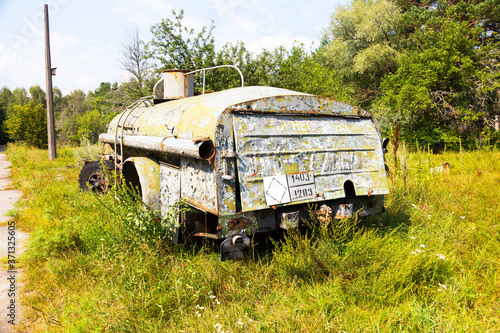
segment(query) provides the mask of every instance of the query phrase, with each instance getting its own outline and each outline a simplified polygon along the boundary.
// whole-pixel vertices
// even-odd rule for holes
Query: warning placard
[[[264,177],[265,197],[267,206],[287,203],[293,201],[299,201],[316,197],[315,185],[314,180],[314,176],[312,172],[302,172],[293,174],[277,175],[268,177]]]

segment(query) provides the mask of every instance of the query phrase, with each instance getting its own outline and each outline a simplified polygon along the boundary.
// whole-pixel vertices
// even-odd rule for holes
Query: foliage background
[[[437,151],[441,149],[475,148],[499,143],[500,112],[499,53],[500,0],[438,0],[415,1],[403,0],[353,0],[348,6],[340,7],[332,13],[330,25],[326,27],[320,45],[313,49],[308,45],[297,44],[290,49],[279,46],[253,55],[240,40],[216,48],[216,25],[213,21],[198,31],[184,25],[184,12],[179,10],[151,27],[152,40],[142,41],[137,32],[132,30],[121,46],[123,58],[120,66],[130,74],[130,81],[118,83],[103,82],[93,91],[85,92],[76,90],[62,97],[60,89],[54,88],[54,101],[59,143],[78,145],[82,140],[94,142],[112,117],[141,96],[150,95],[161,70],[176,68],[191,70],[226,64],[236,65],[243,71],[246,85],[269,85],[329,97],[360,106],[375,114],[380,119],[383,135],[390,136],[396,123],[400,124],[401,136],[412,148],[428,145]],[[36,85],[28,89],[3,87],[0,91],[0,141],[24,140],[36,146],[41,146],[30,137],[9,131],[7,119],[15,116],[22,109],[14,108],[33,102],[27,106],[32,114],[35,105],[46,105],[43,90]],[[240,85],[237,72],[225,69],[207,74],[207,91],[216,91]],[[196,75],[195,80],[197,93],[201,91],[201,75]],[[41,128],[43,120],[38,119],[32,127]]]
[[[498,0],[406,1],[355,0],[334,12],[320,44],[315,50],[299,44],[288,50],[280,46],[252,55],[241,41],[215,48],[215,22],[197,32],[184,26],[182,10],[152,27],[153,40],[141,42],[133,32],[124,45],[124,67],[131,71],[131,81],[119,83],[104,82],[92,92],[76,90],[64,96],[58,88],[53,89],[58,142],[84,148],[61,148],[57,161],[47,162],[46,152],[29,146],[42,146],[39,139],[27,136],[33,127],[20,126],[28,115],[40,115],[45,105],[45,95],[40,87],[0,89],[0,141],[16,140],[29,143],[8,146],[15,184],[24,193],[18,209],[12,212],[19,226],[33,234],[29,249],[20,263],[27,268],[26,319],[18,331],[47,332],[144,332],[185,331],[282,332],[397,331],[417,332],[438,331],[497,331],[499,324],[500,200],[500,155],[493,149],[500,138],[494,126],[499,112],[498,32],[500,11]],[[161,69],[175,67],[190,69],[230,63],[242,68],[248,85],[270,85],[326,96],[361,106],[378,115],[384,135],[393,136],[394,125],[399,122],[403,141],[395,154],[387,154],[390,171],[391,194],[386,198],[386,214],[360,221],[355,218],[304,233],[291,232],[274,241],[272,252],[261,251],[258,240],[249,257],[242,261],[221,262],[213,245],[172,248],[168,241],[169,234],[141,203],[120,205],[113,194],[99,197],[80,192],[76,183],[80,159],[93,149],[90,145],[112,117],[140,96],[149,95]],[[207,77],[208,91],[240,85],[237,74],[223,70]],[[450,173],[429,173],[430,168],[448,161],[452,166]],[[30,119],[29,125],[43,128],[44,117]]]

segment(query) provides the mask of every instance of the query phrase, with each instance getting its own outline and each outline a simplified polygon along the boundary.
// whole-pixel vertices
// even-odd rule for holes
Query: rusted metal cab
[[[186,235],[225,239],[221,247],[223,259],[240,257],[242,248],[248,245],[248,235],[284,228],[296,227],[309,209],[315,209],[320,221],[327,224],[334,219],[348,217],[357,212],[361,217],[383,212],[383,196],[389,193],[380,134],[376,120],[366,111],[345,103],[313,95],[271,87],[240,87],[213,93],[174,99],[169,99],[166,81],[179,81],[178,86],[184,86],[185,96],[190,94],[189,75],[183,72],[167,71],[153,103],[145,100],[119,114],[110,124],[107,133],[101,135],[101,141],[111,144],[114,149],[118,165],[124,178],[139,188],[144,201],[165,215],[176,202],[183,201],[195,209],[180,213],[179,220]]]

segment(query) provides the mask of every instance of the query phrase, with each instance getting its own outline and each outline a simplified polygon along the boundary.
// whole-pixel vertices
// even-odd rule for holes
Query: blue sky
[[[52,67],[57,67],[57,75],[53,77],[53,85],[58,87],[66,94],[75,89],[94,90],[102,82],[121,82],[126,74],[120,67],[121,55],[119,51],[120,44],[126,39],[127,29],[138,29],[142,40],[151,39],[150,27],[165,18],[172,18],[171,9],[184,9],[185,14],[184,25],[199,30],[203,25],[209,26],[212,19],[215,23],[214,36],[219,47],[228,42],[243,41],[252,52],[257,53],[264,48],[271,49],[279,45],[290,47],[294,41],[304,42],[306,46],[318,45],[322,32],[328,25],[330,16],[339,5],[348,5],[348,0],[321,1],[317,0],[302,1],[292,0],[199,0],[195,1],[185,0],[44,0],[0,0],[0,87],[7,86],[11,89],[39,84],[45,90],[45,67],[43,23],[43,6],[46,2],[49,6]]]

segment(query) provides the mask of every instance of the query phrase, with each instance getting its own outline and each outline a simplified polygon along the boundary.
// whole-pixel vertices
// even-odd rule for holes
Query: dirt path
[[[13,328],[13,324],[19,324],[22,314],[20,303],[20,290],[21,286],[20,277],[21,273],[18,261],[19,256],[25,249],[25,245],[29,234],[19,231],[17,227],[10,217],[4,215],[13,208],[14,203],[20,198],[22,192],[10,188],[11,181],[10,176],[10,162],[4,152],[5,147],[0,146],[0,258],[1,262],[0,271],[0,332],[5,333],[10,332]],[[9,258],[11,259],[9,264]]]

